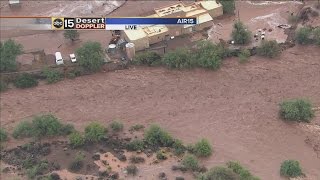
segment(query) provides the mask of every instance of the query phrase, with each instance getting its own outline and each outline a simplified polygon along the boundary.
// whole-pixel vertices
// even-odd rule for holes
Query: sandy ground
[[[208,138],[214,147],[214,153],[210,158],[202,160],[205,165],[210,166],[222,164],[229,160],[238,160],[255,174],[264,179],[279,179],[279,167],[281,162],[286,159],[296,159],[300,161],[304,171],[310,180],[318,180],[320,176],[320,160],[313,148],[305,142],[307,137],[320,137],[318,132],[313,133],[295,123],[291,124],[281,121],[278,117],[278,105],[283,99],[301,97],[309,98],[315,106],[320,106],[320,63],[318,47],[304,47],[296,46],[283,53],[279,59],[272,60],[253,57],[248,64],[239,65],[236,59],[226,60],[221,70],[214,72],[201,69],[189,71],[178,71],[161,68],[148,68],[138,67],[120,71],[80,77],[73,80],[67,80],[51,85],[42,85],[35,88],[24,90],[16,89],[1,93],[1,125],[10,132],[18,122],[25,117],[44,112],[53,113],[66,122],[75,124],[76,128],[83,129],[90,121],[95,120],[105,124],[117,118],[122,120],[127,126],[138,123],[148,124],[157,123],[167,129],[175,136],[190,144],[203,137]],[[320,115],[319,110],[311,125],[320,125]],[[8,147],[17,143],[13,141],[9,141]]]

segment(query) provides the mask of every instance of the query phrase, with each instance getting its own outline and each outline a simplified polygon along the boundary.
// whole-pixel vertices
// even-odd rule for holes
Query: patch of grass
[[[249,171],[250,170],[248,170],[242,166],[241,165],[239,162],[231,161],[230,160],[227,164],[227,167],[233,171],[235,173],[239,175],[240,179],[241,180],[260,180],[259,178],[252,175]]]
[[[131,126],[129,130],[130,131],[139,131],[145,128],[145,126],[140,124],[136,124],[136,125]]]
[[[131,175],[135,176],[138,172],[138,168],[134,165],[128,165],[126,168],[127,173],[130,175]]]
[[[225,167],[219,166],[218,166],[211,169],[204,174],[197,178],[200,180],[200,179],[203,180],[239,180],[239,176],[230,169]]]
[[[144,143],[143,141],[138,139],[135,139],[133,140],[127,144],[127,149],[130,151],[134,151],[143,150],[144,148]]]
[[[118,132],[122,131],[124,126],[121,122],[116,121],[112,121],[114,122],[111,122],[110,127],[111,128],[113,132]]]
[[[166,154],[164,154],[166,153],[161,150],[159,150],[158,152],[157,150],[156,157],[158,160],[166,160],[167,158]]]
[[[199,169],[199,163],[197,159],[194,155],[188,154],[186,154],[183,159],[182,161],[182,165],[186,168],[190,170],[195,171]]]
[[[145,159],[144,158],[139,156],[134,156],[134,155],[130,157],[130,162],[132,163],[136,163],[134,164],[139,163],[144,163],[145,161]]]
[[[67,124],[62,126],[60,132],[61,130],[61,135],[70,135],[71,133],[75,131],[75,129],[73,125],[71,124]]]
[[[75,158],[71,163],[69,166],[69,170],[75,172],[76,172],[82,169],[82,168],[84,164],[83,159],[84,161],[84,155],[81,152],[77,153],[77,154]]]
[[[1,128],[0,129],[0,143],[8,140],[8,135],[5,129]]]
[[[79,132],[72,132],[74,133],[70,134],[69,139],[69,141],[72,147],[74,147],[74,148],[83,146],[85,143],[85,139],[83,135]]]
[[[58,81],[62,80],[62,75],[59,71],[52,69],[47,68],[43,70],[43,72],[46,78],[47,83],[51,84],[53,83],[60,82]]]
[[[292,177],[297,177],[302,175],[303,174],[300,166],[299,162],[295,160],[286,160],[282,162],[280,169],[280,174],[281,176]]]
[[[97,142],[101,140],[105,135],[107,133],[107,129],[98,123],[94,122],[90,123],[85,129],[85,136],[86,140],[88,140],[90,142]]]
[[[270,58],[274,58],[280,55],[281,51],[281,49],[278,43],[274,40],[266,40],[261,43],[261,44],[257,49],[257,53],[258,55]]]
[[[245,49],[241,50],[241,51],[238,56],[239,58],[239,62],[242,64],[247,62],[251,54],[249,50]]]
[[[179,155],[180,155],[184,153],[186,149],[181,140],[175,139],[173,144],[172,146],[174,154]]]
[[[134,63],[141,65],[146,65],[151,66],[157,64],[161,61],[161,59],[160,55],[154,52],[150,51],[146,51],[146,52],[139,53],[135,56],[134,61]]]
[[[295,36],[296,41],[300,44],[304,45],[306,44],[310,44],[312,41],[311,37],[312,33],[312,29],[308,27],[301,27],[303,28],[299,28],[296,33]]]
[[[151,125],[150,128],[147,129],[144,136],[147,143],[151,145],[163,147],[161,146],[170,147],[171,147],[174,141],[170,134],[157,125]]]
[[[32,75],[25,73],[20,75],[15,79],[14,84],[17,88],[21,88],[22,89],[34,87],[38,85],[38,82]]]
[[[310,121],[314,116],[314,112],[312,109],[312,105],[309,101],[301,99],[295,99],[291,100],[283,101],[280,105],[280,116],[285,120],[295,121],[299,121],[310,122]]]
[[[211,155],[212,153],[212,149],[211,145],[207,139],[201,139],[200,141],[195,144],[194,148],[194,152],[197,156],[202,157],[207,157]]]
[[[26,121],[23,121],[21,122],[14,128],[13,133],[14,134],[12,134],[14,138],[19,139],[17,138],[30,137],[33,135],[32,127],[33,128],[32,124],[30,122]]]
[[[43,175],[48,168],[48,163],[45,161],[40,162],[38,165],[36,165],[31,168],[27,170],[27,177],[31,180],[35,179],[37,175]]]

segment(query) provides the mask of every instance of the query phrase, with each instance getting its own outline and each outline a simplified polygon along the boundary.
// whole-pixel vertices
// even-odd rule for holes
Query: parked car
[[[61,65],[64,64],[62,56],[60,52],[56,52],[55,54],[56,62],[57,65]]]
[[[70,54],[70,58],[72,63],[75,63],[77,61],[75,55],[76,54]]]

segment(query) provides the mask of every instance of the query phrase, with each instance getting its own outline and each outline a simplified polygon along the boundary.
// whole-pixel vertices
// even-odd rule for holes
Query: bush
[[[312,110],[312,106],[310,102],[306,100],[300,99],[295,99],[293,100],[289,100],[285,101],[280,104],[280,115],[283,119],[293,121],[299,121],[310,122],[310,121],[314,116],[314,111]]]
[[[31,123],[27,121],[23,121],[19,123],[14,129],[13,134],[12,134],[14,138],[19,139],[17,138],[30,137],[33,135],[32,127],[33,128]]]
[[[79,171],[83,166],[84,155],[81,153],[77,153],[76,157],[75,158],[71,163],[69,166],[69,170],[75,172]]]
[[[239,61],[240,63],[244,63],[247,62],[251,54],[249,50],[245,49],[244,49],[242,50],[241,51],[239,55],[238,53]]]
[[[186,149],[183,144],[181,140],[175,139],[173,144],[172,147],[174,151],[174,154],[179,155],[183,154],[184,153]]]
[[[223,6],[223,13],[226,14],[234,14],[235,6],[235,0],[221,0],[219,1]]]
[[[101,125],[97,123],[93,122],[94,123],[90,123],[85,129],[85,136],[86,140],[88,140],[90,142],[97,142],[101,140],[107,132],[106,128]]]
[[[104,52],[102,48],[100,43],[96,42],[86,42],[84,45],[76,50],[76,54],[78,58],[79,65],[88,71],[93,72],[99,71],[104,63]]]
[[[243,23],[239,21],[238,21],[233,25],[233,29],[232,34],[231,33],[232,38],[236,44],[246,44],[250,42],[251,40],[251,35],[252,33],[248,30],[247,29]]]
[[[117,132],[122,131],[124,126],[123,125],[122,123],[117,121],[113,121],[110,125],[110,129],[111,127],[112,131]]]
[[[145,149],[144,148],[144,142],[141,140],[135,139],[133,140],[127,144],[127,149],[131,151],[136,151]]]
[[[165,54],[162,60],[163,64],[165,64],[167,67],[172,68],[182,69],[185,68],[191,68],[193,64],[192,65],[192,60],[191,55],[187,49],[177,49],[174,51],[172,51]]]
[[[142,65],[146,65],[150,66],[158,63],[161,61],[161,57],[157,53],[149,51],[145,51],[147,52],[139,53],[135,56],[134,61],[137,64]]]
[[[8,84],[5,82],[4,81],[0,81],[0,92],[3,92],[7,90],[8,88]]]
[[[8,137],[7,132],[4,130],[6,129],[0,128],[0,143],[6,141],[7,141]]]
[[[62,75],[59,71],[50,69],[45,69],[43,72],[46,78],[47,83],[51,84],[54,83],[55,83],[61,80],[62,79]]]
[[[167,158],[167,157],[163,151],[161,150],[159,150],[158,152],[157,150],[156,157],[158,160],[166,160]]]
[[[48,168],[48,163],[45,161],[40,162],[38,165],[36,165],[31,168],[27,170],[27,175],[29,179],[36,179],[34,178],[38,175],[43,175]]]
[[[233,171],[235,173],[239,175],[240,179],[241,180],[260,180],[259,178],[252,175],[248,170],[241,166],[239,162],[237,162],[231,161],[227,163],[227,167]]]
[[[32,135],[38,138],[49,136],[52,136],[61,135],[61,131],[62,125],[58,119],[54,116],[50,114],[47,115],[37,116],[33,119],[32,124]]]
[[[316,44],[320,46],[320,27],[318,27],[314,29],[313,32],[313,39],[314,39]]]
[[[186,168],[190,170],[196,171],[197,169],[198,171],[199,165],[197,158],[193,155],[189,154],[186,154],[183,159],[182,161],[182,165]]]
[[[308,27],[301,27],[303,28],[299,28],[296,33],[295,36],[296,41],[300,44],[309,44],[313,41],[311,39],[312,29]]]
[[[223,46],[214,44],[208,41],[202,41],[198,43],[196,47],[197,47],[195,54],[195,56],[191,59],[194,59],[196,61],[192,63],[200,67],[207,68],[214,70],[216,70],[220,68],[222,61],[223,58],[225,58],[225,49]]]
[[[231,169],[219,166],[218,166],[211,169],[202,176],[202,179],[207,180],[240,180],[239,176],[231,170]]]
[[[302,175],[302,172],[299,162],[295,160],[286,160],[281,164],[280,171],[281,176],[292,177],[297,177]]]
[[[11,71],[15,71],[17,67],[16,62],[16,57],[22,53],[22,45],[20,44],[18,44],[13,40],[10,39],[4,42],[5,43],[0,42],[0,72]]]
[[[268,41],[263,41],[259,47],[257,49],[257,53],[258,55],[270,58],[274,58],[280,55],[281,51],[280,47],[276,41],[274,40],[269,41],[267,40]]]
[[[63,125],[61,128],[61,135],[69,135],[73,132],[75,131],[74,126],[70,124],[65,124],[67,125]]]
[[[137,174],[138,170],[138,168],[134,165],[128,165],[126,168],[127,173],[134,176]]]
[[[146,127],[143,126],[145,125],[137,124],[132,126],[131,126],[129,130],[130,131],[138,131]]]
[[[154,146],[163,146],[170,147],[173,143],[173,139],[169,133],[162,129],[157,125],[151,125],[149,129],[147,129],[144,136],[147,143]]]
[[[145,159],[143,157],[137,156],[131,156],[130,158],[130,162],[133,163],[141,163],[145,162]]]
[[[66,39],[70,39],[72,42],[79,38],[80,35],[78,31],[76,30],[65,30],[64,32],[64,36]]]
[[[212,153],[212,148],[209,142],[205,139],[201,139],[200,141],[195,144],[194,148],[194,152],[197,156],[202,157],[207,157],[211,155]]]
[[[69,143],[70,141],[71,146],[75,148],[75,147],[79,147],[84,145],[85,143],[85,139],[83,135],[81,133],[77,132],[72,132],[74,133],[70,134],[69,139]]]
[[[24,73],[20,75],[15,79],[14,84],[17,88],[21,88],[21,89],[33,87],[38,85],[38,81],[31,75],[26,73]]]

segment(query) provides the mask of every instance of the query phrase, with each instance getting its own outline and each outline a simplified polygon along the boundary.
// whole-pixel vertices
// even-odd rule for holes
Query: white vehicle
[[[60,52],[56,52],[55,55],[56,60],[56,64],[59,65],[64,64],[62,56]]]
[[[77,61],[75,55],[76,54],[70,54],[70,59],[72,63],[75,63]]]

